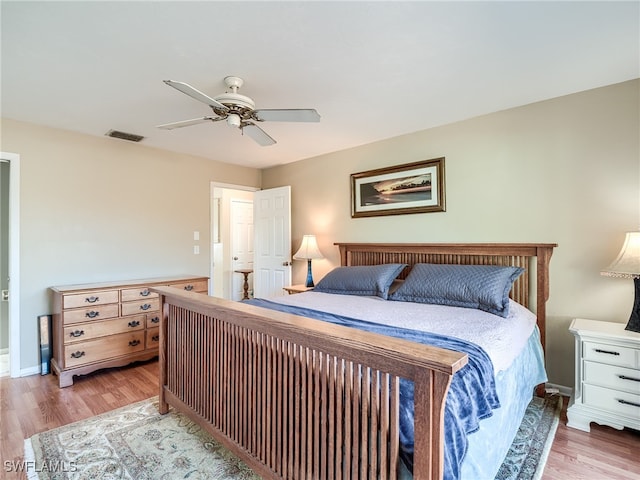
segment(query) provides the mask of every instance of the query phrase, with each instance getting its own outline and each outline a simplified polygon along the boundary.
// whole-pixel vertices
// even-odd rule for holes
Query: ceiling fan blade
[[[208,121],[218,121],[224,119],[221,117],[206,116],[206,117],[169,123],[155,126],[158,128],[170,130],[189,126],[201,123]]]
[[[228,112],[229,108],[224,105],[200,91],[189,85],[183,82],[179,82],[170,80],[164,80],[164,83],[199,101],[205,103],[214,108],[221,109]]]
[[[272,121],[295,122],[319,122],[321,117],[315,109],[261,109],[253,111],[258,121]]]
[[[269,146],[278,143],[259,127],[252,123],[248,122],[243,124],[241,129],[243,133],[245,133],[260,145],[263,146]]]

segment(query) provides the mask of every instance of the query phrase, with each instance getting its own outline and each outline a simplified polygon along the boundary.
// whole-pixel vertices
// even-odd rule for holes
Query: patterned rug
[[[25,463],[28,468],[28,478],[42,480],[128,479],[137,480],[181,479],[200,480],[226,479],[231,480],[256,480],[260,478],[189,419],[173,410],[164,417],[157,412],[158,402],[157,397],[36,435],[25,441]],[[540,478],[557,427],[562,401],[560,396],[548,396],[544,399],[534,398],[528,407],[518,433],[496,479],[503,480],[536,480]]]

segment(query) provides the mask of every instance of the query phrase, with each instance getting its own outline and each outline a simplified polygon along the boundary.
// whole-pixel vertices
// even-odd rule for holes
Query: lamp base
[[[312,276],[311,259],[308,259],[308,269],[306,281],[305,286],[308,287],[314,287],[314,284]]]
[[[634,286],[635,294],[634,303],[629,321],[625,329],[626,330],[640,333],[640,278],[634,278]]]

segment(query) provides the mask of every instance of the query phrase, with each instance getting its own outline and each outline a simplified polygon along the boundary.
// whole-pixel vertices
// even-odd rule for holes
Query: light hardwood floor
[[[59,390],[56,377],[52,375],[27,377],[15,379],[0,378],[0,449],[1,455],[0,478],[23,479],[26,475],[6,472],[5,462],[18,462],[23,459],[23,440],[37,433],[112,410],[119,407],[157,395],[158,391],[158,361],[152,361],[122,368],[105,370],[83,377],[75,377],[73,386]],[[591,432],[587,433],[566,427],[566,400],[562,416],[542,479],[551,480],[583,479],[588,480],[609,480],[640,479],[640,432],[626,429],[621,431],[592,424]],[[462,479],[467,480],[485,480],[481,479]]]

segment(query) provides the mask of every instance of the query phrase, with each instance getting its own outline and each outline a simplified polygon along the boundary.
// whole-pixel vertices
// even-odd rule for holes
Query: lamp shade
[[[614,277],[631,278],[640,278],[640,232],[628,232],[621,250],[616,259],[605,269],[600,274]]]
[[[300,247],[293,257],[295,259],[303,259],[307,260],[316,259],[320,259],[324,258],[318,247],[315,235],[304,235],[303,238],[302,243]]]

